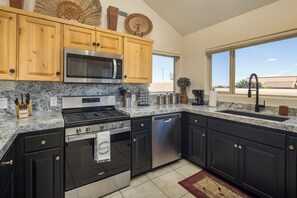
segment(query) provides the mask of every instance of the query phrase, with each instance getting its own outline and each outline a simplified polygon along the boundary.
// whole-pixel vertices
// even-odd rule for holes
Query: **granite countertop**
[[[0,160],[1,160],[19,133],[23,133],[44,130],[49,129],[60,128],[64,127],[64,121],[63,117],[61,113],[44,113],[42,114],[36,114],[25,119],[19,119],[14,116],[9,116],[1,117],[0,120]]]
[[[160,105],[144,107],[137,107],[139,106],[128,108],[119,108],[117,109],[127,114],[132,118],[137,117],[156,115],[171,113],[182,112],[186,112],[198,114],[227,120],[240,122],[265,127],[282,130],[297,133],[297,117],[290,117],[290,119],[283,122],[272,121],[256,118],[249,117],[230,114],[223,113],[218,111],[229,109],[229,108],[216,107],[200,106],[196,106],[181,104],[176,104],[174,105]],[[259,114],[278,116],[275,114],[259,113]],[[247,112],[255,113],[256,112],[248,111]],[[244,111],[243,109],[239,111]],[[233,109],[236,110],[240,109]]]

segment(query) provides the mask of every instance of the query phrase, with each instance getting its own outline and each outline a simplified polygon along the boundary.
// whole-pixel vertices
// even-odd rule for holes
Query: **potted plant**
[[[183,104],[188,104],[188,98],[186,90],[186,88],[190,86],[191,84],[191,82],[189,78],[184,77],[180,77],[177,81],[177,85],[179,86],[181,91],[180,102]]]

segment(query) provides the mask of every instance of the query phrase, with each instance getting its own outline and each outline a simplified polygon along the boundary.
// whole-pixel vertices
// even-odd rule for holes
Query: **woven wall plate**
[[[152,31],[153,27],[152,21],[146,16],[142,14],[136,13],[135,13],[128,16],[125,21],[125,27],[128,33],[135,35],[142,36],[149,34]]]
[[[36,0],[36,3],[34,11],[38,13],[70,20],[75,20],[81,23],[92,25],[96,26],[101,24],[101,19],[102,7],[100,1],[101,0]]]

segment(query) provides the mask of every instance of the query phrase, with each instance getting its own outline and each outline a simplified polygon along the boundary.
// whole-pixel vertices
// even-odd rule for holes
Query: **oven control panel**
[[[129,120],[125,120],[123,121],[122,121],[106,123],[92,125],[75,127],[70,128],[66,128],[66,136],[73,135],[83,134],[88,133],[93,133],[102,131],[106,131],[119,128],[127,127],[131,127],[131,121]]]

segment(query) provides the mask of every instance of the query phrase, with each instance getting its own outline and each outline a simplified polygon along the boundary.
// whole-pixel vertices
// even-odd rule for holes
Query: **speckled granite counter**
[[[0,161],[4,155],[19,133],[23,133],[42,130],[58,128],[64,127],[64,121],[61,113],[52,113],[48,114],[44,113],[45,114],[29,116],[31,117],[24,119],[17,119],[17,118],[13,116],[9,117],[1,117],[0,120]]]
[[[292,117],[288,120],[283,122],[279,122],[255,118],[236,115],[229,114],[218,112],[219,111],[224,110],[224,108],[215,107],[201,106],[196,106],[180,104],[175,105],[160,105],[145,107],[118,108],[118,110],[130,115],[130,117],[134,117],[149,116],[154,115],[171,113],[180,112],[188,112],[202,115],[207,116],[219,118],[227,120],[240,122],[260,126],[277,129],[297,133],[297,117]],[[265,113],[266,116],[270,114]],[[275,113],[271,115],[276,116]],[[238,108],[234,110],[239,110]]]

